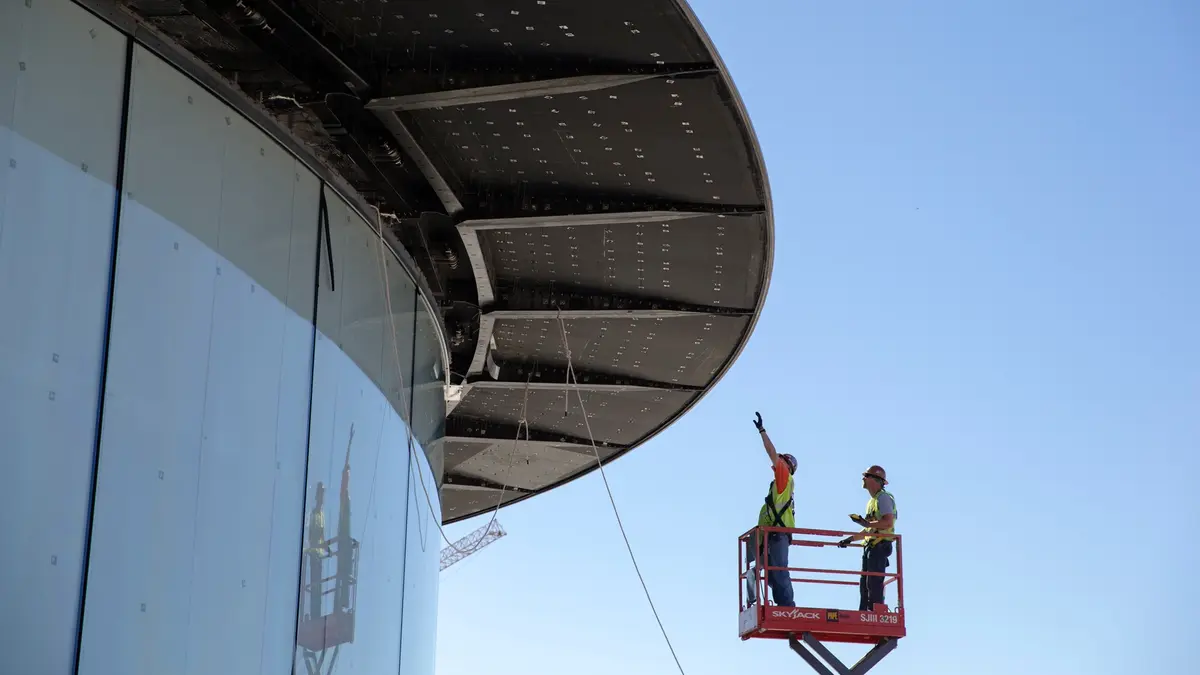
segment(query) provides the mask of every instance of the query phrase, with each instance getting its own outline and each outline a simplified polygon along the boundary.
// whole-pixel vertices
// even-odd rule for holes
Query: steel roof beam
[[[612,210],[566,213],[553,213],[544,215],[488,218],[466,218],[456,225],[461,230],[479,231],[488,230],[505,230],[531,228],[590,226],[598,225],[609,226],[681,220],[715,215],[722,216],[752,215],[763,211],[760,207],[718,207],[694,204],[654,204],[646,210]]]
[[[721,308],[698,308],[693,310],[647,309],[600,309],[558,310],[554,309],[492,310],[486,314],[495,320],[551,320],[559,318],[564,320],[585,319],[639,319],[650,320],[680,318],[708,315],[727,316],[753,316],[752,310],[725,310]]]
[[[523,447],[536,450],[550,448],[569,449],[573,451],[591,454],[591,446],[585,439],[583,443],[577,443],[558,441],[534,440],[525,440],[522,433],[522,437],[519,441]],[[466,444],[473,444],[502,447],[506,444],[512,443],[515,439],[515,426],[514,429],[514,438],[503,439],[466,436],[446,436],[439,438],[437,442],[454,442]]]
[[[447,438],[460,437],[467,439],[478,439],[493,442],[513,441],[518,439],[518,425],[514,423],[488,421],[488,420],[450,415],[447,420],[445,433]],[[550,445],[571,451],[580,451],[591,455],[591,442],[587,439],[530,426],[528,430],[529,439],[536,443]],[[597,440],[596,447],[603,449],[624,449],[624,445]],[[526,430],[521,428],[520,441],[525,442]]]
[[[703,388],[693,386],[659,382],[644,379],[593,372],[574,368],[574,380],[568,385],[568,371],[565,367],[525,364],[513,362],[498,362],[499,377],[495,379],[485,376],[468,379],[467,387],[522,390],[527,386],[533,390],[554,390],[569,389],[576,386],[586,391],[666,391],[699,392]]]
[[[389,174],[372,156],[369,149],[375,145],[368,138],[369,132],[363,128],[367,119],[374,119],[365,115],[353,97],[343,94],[327,96],[325,101],[309,105],[318,113],[327,130],[342,130],[346,133],[332,133],[339,147],[372,182],[380,194],[385,205],[393,211],[410,215],[420,210],[405,196]]]
[[[205,0],[205,4],[217,7],[219,11],[236,11],[241,15],[246,26],[241,32],[253,31],[283,45],[283,48],[263,48],[310,85],[327,87],[323,93],[345,91],[358,96],[366,95],[371,88],[367,80],[341,57],[352,52],[352,47],[343,43],[319,20],[312,16],[296,2],[286,2],[287,9],[270,0]],[[261,22],[250,24],[244,21],[246,15],[242,6],[258,14]],[[326,45],[325,39],[336,41],[336,45]],[[298,71],[292,69],[301,64],[305,66]],[[262,40],[254,40],[262,48]],[[315,33],[321,34],[324,39],[316,37]]]
[[[320,31],[321,23],[292,2],[286,9],[269,0],[183,0],[184,8],[227,39],[237,44],[253,45],[314,91],[318,100],[306,106],[315,112],[344,152],[370,180],[382,199],[384,207],[399,213],[414,214],[420,211],[420,203],[432,200],[433,195],[413,195],[390,167],[380,165],[371,154],[371,148],[387,147],[385,130],[370,128],[376,122],[374,116],[363,111],[360,97],[366,95],[370,87],[366,79],[340,57],[346,47],[339,44],[337,52],[309,31]],[[247,10],[257,13],[256,21],[246,22]],[[324,31],[324,37],[337,40]]]
[[[343,55],[354,55],[353,48],[341,42],[327,26],[296,2],[287,2],[282,6],[270,0],[241,0],[241,4],[260,15],[262,23],[242,26],[234,24],[234,28],[320,94],[345,93],[351,95],[349,100],[328,99],[328,107],[348,130],[363,127],[367,119],[378,121],[421,174],[448,213],[455,213],[463,207],[444,178],[436,169],[401,121],[394,115],[375,115],[363,110],[362,101],[372,88],[371,83],[343,59]],[[399,203],[388,204],[394,211],[411,214],[415,213],[389,176],[389,171],[371,158],[368,148],[381,147],[387,150],[387,143],[364,142],[362,135],[352,135],[351,139],[342,141],[342,149],[393,203],[400,198]],[[187,0],[194,5],[207,4],[217,6],[219,12],[235,11],[245,15],[234,0]],[[370,60],[354,58],[354,62]]]
[[[547,319],[561,314],[562,318],[672,318],[695,315],[748,316],[754,314],[751,309],[685,303],[659,297],[616,294],[606,289],[575,286],[560,287],[551,285],[530,284],[501,280],[498,284],[497,302],[485,311],[485,315],[498,319]]]
[[[490,480],[469,476],[449,471],[444,476],[443,486],[450,487],[511,492],[515,494],[533,494],[534,491],[512,485],[503,485]]]
[[[502,221],[508,220],[515,226],[542,226],[563,219],[579,219],[578,224],[588,223],[593,218],[622,214],[623,222],[637,223],[639,215],[646,219],[639,222],[653,222],[661,212],[683,212],[689,214],[716,216],[742,216],[761,215],[766,212],[761,204],[730,204],[681,202],[633,192],[617,193],[601,190],[566,188],[549,183],[532,180],[523,183],[520,191],[516,194],[506,185],[491,183],[477,183],[477,194],[488,195],[487,205],[478,207],[478,212],[469,208],[457,218],[458,222],[467,224],[470,229],[507,229]],[[568,222],[563,225],[577,224]]]
[[[588,92],[612,88],[658,78],[714,73],[718,71],[710,64],[702,64],[698,66],[650,69],[646,72],[630,73],[594,74],[529,81],[377,98],[368,102],[366,107],[372,110],[394,112],[474,105],[503,101]]]
[[[270,0],[241,0],[228,3],[232,5],[244,5],[261,14],[264,20],[263,29],[281,37],[289,48],[290,60],[310,56],[327,77],[336,78],[346,90],[357,96],[366,95],[371,86],[361,74],[343,60],[342,55],[353,53],[353,47],[341,42],[325,23],[310,14],[297,1],[284,1],[285,8]],[[334,40],[337,44],[326,44],[325,40]]]
[[[397,116],[389,112],[372,110],[375,116],[397,142],[403,151],[412,161],[427,181],[448,214],[455,214],[463,210],[463,206],[446,179],[436,167],[409,130]]]

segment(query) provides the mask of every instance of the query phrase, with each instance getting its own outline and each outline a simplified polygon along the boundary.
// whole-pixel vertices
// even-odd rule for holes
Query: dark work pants
[[[881,540],[872,545],[865,545],[862,558],[862,571],[884,573],[889,565],[889,557],[892,551],[892,542],[888,540]],[[879,603],[884,603],[884,596],[885,578],[881,576],[868,576],[862,575],[860,579],[860,611],[872,611],[874,604]]]
[[[789,572],[785,570],[769,570],[767,574],[767,581],[773,600],[777,606],[795,607],[792,585]],[[767,540],[768,567],[787,567],[790,544],[790,536],[782,533],[770,533]],[[755,545],[748,553],[748,565],[753,564],[760,549]]]

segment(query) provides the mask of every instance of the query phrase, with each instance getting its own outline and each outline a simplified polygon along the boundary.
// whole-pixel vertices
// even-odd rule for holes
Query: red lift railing
[[[340,540],[335,537],[322,543],[330,548],[331,555],[321,558],[321,564],[316,568],[322,571],[318,579],[309,578],[301,590],[302,607],[297,636],[298,645],[308,651],[319,652],[354,641],[357,586],[360,547],[358,541],[351,539],[346,551],[339,550]],[[324,560],[333,560],[338,567],[345,562],[346,566],[329,576],[324,575]],[[329,612],[325,613],[326,597],[332,595],[334,600],[329,603]],[[311,606],[313,596],[321,599],[318,605]],[[306,577],[309,572],[306,560]]]
[[[814,657],[814,653],[837,666],[838,671],[850,675],[864,674],[895,647],[898,639],[905,636],[902,536],[894,534],[888,536],[893,542],[892,564],[896,572],[863,572],[859,569],[834,569],[792,566],[797,562],[796,552],[789,553],[789,567],[769,566],[767,540],[770,533],[791,534],[791,546],[813,548],[838,547],[838,541],[861,532],[772,527],[756,527],[739,536],[739,635],[744,640],[754,638],[787,639],[791,647],[821,674],[832,673]],[[819,584],[858,587],[865,576],[885,577],[885,588],[894,589],[897,607],[893,611],[885,604],[878,604],[869,611],[802,606],[804,594],[796,591],[797,607],[779,607],[769,599],[767,572],[785,570],[793,584]],[[870,644],[876,646],[852,669],[842,665],[821,642]],[[748,560],[749,547],[755,547],[753,584],[756,597],[752,603],[747,596]],[[846,598],[857,607],[859,597],[856,593]],[[848,548],[861,554],[861,540]],[[828,575],[834,578],[798,577],[797,573],[807,575]],[[857,577],[848,581],[847,576]]]

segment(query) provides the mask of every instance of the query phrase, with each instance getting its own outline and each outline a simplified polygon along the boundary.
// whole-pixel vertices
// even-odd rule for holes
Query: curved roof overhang
[[[600,457],[606,463],[648,440],[691,408],[723,375],[748,341],[767,293],[774,249],[771,202],[764,161],[745,109],[712,43],[686,3],[673,0],[510,0],[502,6],[485,0],[84,0],[85,5],[120,4],[159,39],[164,36],[240,88],[388,219],[393,245],[405,249],[425,276],[423,286],[442,310],[449,358],[442,497],[445,522],[453,522],[507,504],[555,487],[596,469],[596,460],[572,388],[567,386],[563,327]],[[515,441],[522,417],[528,422],[528,440]]]

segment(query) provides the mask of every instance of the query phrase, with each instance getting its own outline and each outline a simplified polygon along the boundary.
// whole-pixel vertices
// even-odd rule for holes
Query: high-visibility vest
[[[782,493],[777,492],[775,480],[771,481],[768,494],[760,511],[758,526],[769,526],[791,528],[795,528],[793,495],[794,483],[793,476],[789,475],[784,489]]]
[[[881,489],[880,493],[885,494],[892,498],[893,504],[893,526],[885,529],[879,528],[872,528],[868,529],[869,532],[881,534],[893,534],[895,529],[894,525],[896,520],[898,520],[898,509],[895,498],[890,492]],[[866,507],[866,520],[874,520],[879,519],[878,494],[870,497]],[[866,537],[865,541],[868,546],[881,540],[885,539],[885,537]]]

